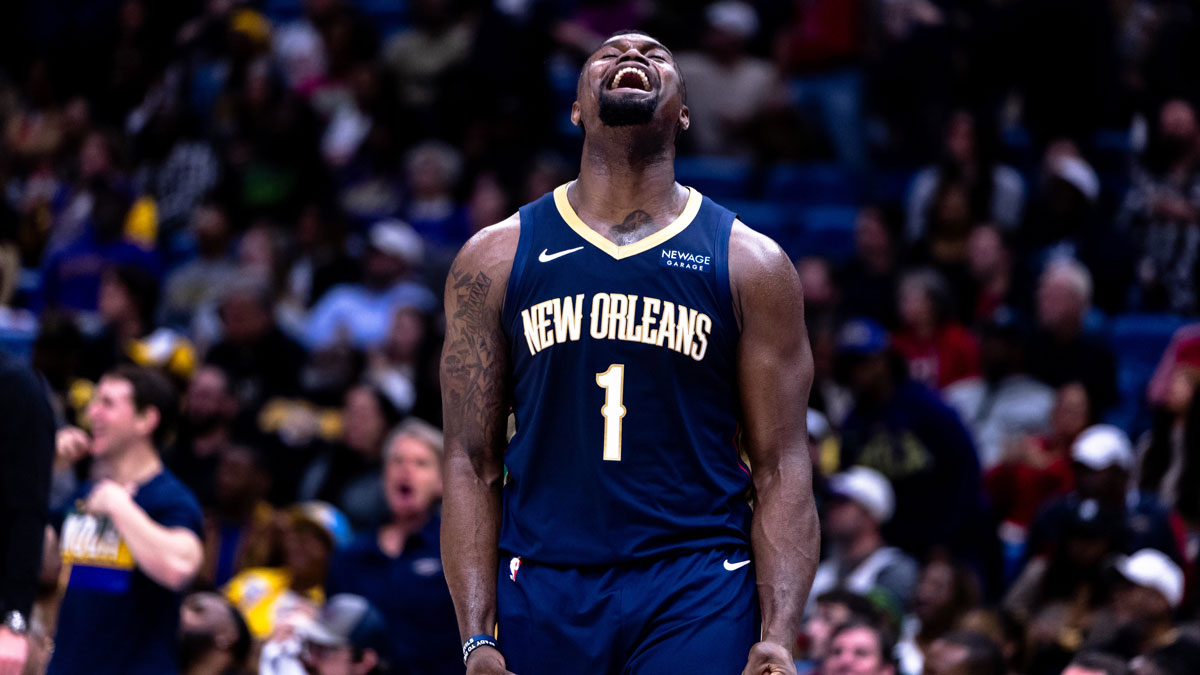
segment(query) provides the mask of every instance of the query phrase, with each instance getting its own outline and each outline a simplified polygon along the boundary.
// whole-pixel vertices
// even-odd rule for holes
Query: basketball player
[[[819,536],[806,449],[805,409],[813,375],[798,276],[778,245],[735,220],[735,215],[674,180],[674,138],[690,124],[683,83],[670,51],[648,35],[627,31],[611,38],[586,62],[570,117],[585,133],[580,176],[470,240],[457,257],[446,290],[448,333],[442,361],[447,457],[443,531],[444,565],[458,615],[469,675],[701,673],[721,675],[795,673],[789,652],[817,563]],[[515,437],[505,443],[509,410],[515,418]]]

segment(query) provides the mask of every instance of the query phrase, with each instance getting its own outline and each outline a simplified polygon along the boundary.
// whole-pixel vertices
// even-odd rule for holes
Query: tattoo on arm
[[[452,291],[451,328],[445,344],[443,357],[445,398],[454,413],[447,416],[447,423],[457,420],[461,426],[459,432],[482,441],[490,440],[501,424],[504,403],[503,376],[498,377],[496,370],[503,367],[503,342],[499,337],[498,326],[487,301],[494,281],[482,272],[472,274],[455,268],[452,274]],[[489,443],[469,443],[468,447],[486,449]]]

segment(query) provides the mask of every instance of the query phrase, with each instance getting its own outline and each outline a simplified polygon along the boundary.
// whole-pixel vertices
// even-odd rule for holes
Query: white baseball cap
[[[891,517],[894,511],[894,492],[887,478],[875,470],[862,466],[854,466],[829,478],[829,486],[832,493],[852,500],[864,507],[880,524],[886,523]]]
[[[1077,157],[1068,155],[1056,157],[1050,164],[1050,169],[1053,175],[1063,180],[1075,188],[1091,202],[1095,202],[1099,197],[1101,188],[1099,179],[1094,169],[1085,161]]]
[[[1072,446],[1071,455],[1073,460],[1097,471],[1116,465],[1124,469],[1130,469],[1134,462],[1134,455],[1131,443],[1127,435],[1120,429],[1112,425],[1100,424],[1088,428],[1081,433]]]
[[[1159,591],[1165,597],[1172,608],[1177,608],[1183,599],[1184,579],[1182,571],[1167,555],[1155,549],[1146,548],[1138,551],[1132,555],[1123,558],[1118,562],[1116,567],[1120,574],[1129,581],[1137,585]]]

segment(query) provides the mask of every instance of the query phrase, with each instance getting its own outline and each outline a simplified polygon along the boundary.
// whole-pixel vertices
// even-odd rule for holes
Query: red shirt
[[[962,324],[948,323],[939,328],[931,339],[921,339],[911,332],[906,330],[897,333],[894,339],[894,346],[907,360],[911,377],[936,390],[940,389],[956,381],[979,373],[979,351],[977,339]]]

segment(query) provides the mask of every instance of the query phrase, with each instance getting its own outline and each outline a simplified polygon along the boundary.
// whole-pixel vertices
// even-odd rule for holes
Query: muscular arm
[[[443,562],[462,637],[492,633],[496,623],[496,584],[501,492],[507,411],[508,344],[501,326],[501,310],[519,234],[519,219],[516,215],[479,233],[467,243],[456,258],[447,283],[445,300],[447,334],[441,362],[445,440],[445,491],[442,515],[442,546]]]
[[[804,323],[802,290],[797,274],[784,252],[773,242],[736,222],[730,242],[730,265],[735,307],[742,329],[739,347],[739,385],[743,414],[743,442],[751,463],[756,499],[752,528],[752,542],[763,621],[763,641],[789,648],[795,638],[819,558],[819,528],[811,481],[811,464],[807,453],[806,406],[813,379],[813,361]]]

